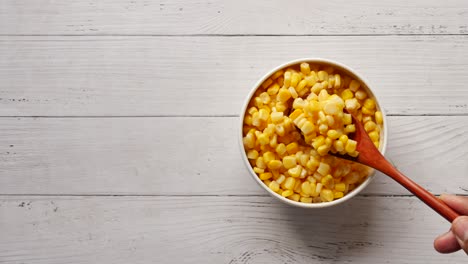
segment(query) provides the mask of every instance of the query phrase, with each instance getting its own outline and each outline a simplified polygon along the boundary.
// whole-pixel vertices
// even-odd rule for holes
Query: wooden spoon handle
[[[451,208],[439,199],[422,187],[404,175],[400,172],[394,167],[382,156],[383,160],[380,160],[379,168],[375,168],[391,177],[416,196],[434,210],[450,222],[452,222],[460,215]]]

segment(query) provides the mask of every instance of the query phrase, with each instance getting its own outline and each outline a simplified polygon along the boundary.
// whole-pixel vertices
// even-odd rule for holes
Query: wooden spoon
[[[459,216],[455,211],[448,206],[442,201],[407,177],[400,172],[388,161],[384,157],[375,146],[366,132],[361,122],[352,115],[353,122],[356,128],[356,132],[349,136],[357,141],[357,150],[360,154],[356,157],[352,157],[348,155],[330,154],[335,156],[357,162],[368,166],[380,171],[395,180],[446,219],[451,222]]]

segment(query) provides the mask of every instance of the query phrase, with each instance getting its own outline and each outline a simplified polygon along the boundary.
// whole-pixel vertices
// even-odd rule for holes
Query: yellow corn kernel
[[[280,186],[276,181],[272,181],[268,186],[272,191],[277,192],[280,188]]]
[[[263,133],[261,133],[258,137],[257,139],[259,143],[259,144],[264,145],[268,144],[269,143],[269,139],[267,134]]]
[[[300,195],[298,194],[293,194],[289,196],[286,198],[293,200],[297,202],[300,200]]]
[[[324,86],[320,83],[316,83],[312,86],[311,91],[311,92],[317,95],[324,89]]]
[[[268,164],[268,168],[272,170],[277,170],[281,168],[282,164],[282,162],[278,160],[271,160]]]
[[[360,105],[357,99],[355,98],[351,98],[353,99],[347,99],[345,102],[346,109],[350,111],[354,111],[360,108]]]
[[[277,145],[275,149],[278,154],[282,156],[283,155],[286,153],[286,146],[282,143],[281,143]]]
[[[279,176],[280,177],[276,179],[276,183],[277,181],[280,185],[281,184],[285,181],[286,177],[282,174]]]
[[[368,132],[375,130],[376,126],[376,125],[373,121],[369,121],[365,123],[364,126],[365,131]]]
[[[284,197],[287,197],[292,195],[293,194],[295,193],[291,190],[286,190],[284,191],[280,194]]]
[[[289,100],[290,97],[291,99],[291,94],[288,89],[284,88],[281,88],[278,93],[277,96],[277,100],[284,103],[285,102]]]
[[[318,95],[318,101],[321,102],[326,101],[330,96],[327,91],[327,90],[324,89],[320,91]]]
[[[294,156],[287,156],[283,157],[283,164],[286,169],[290,169],[293,168],[297,165],[296,161],[296,157]]]
[[[302,171],[302,167],[298,165],[294,167],[289,169],[288,172],[291,177],[298,178],[300,176]]]
[[[258,111],[260,120],[264,121],[268,120],[269,116],[269,115],[268,111],[262,108],[263,109],[261,109]]]
[[[299,149],[298,144],[297,142],[293,142],[289,144],[286,147],[288,153],[291,154],[295,154],[298,150]]]
[[[347,124],[344,130],[344,132],[349,134],[350,133],[354,133],[356,131],[355,126],[354,124],[349,124],[348,126]]]
[[[260,179],[263,180],[267,180],[271,178],[273,176],[272,173],[268,172],[266,173],[261,173],[259,176]]]
[[[303,114],[303,111],[299,109],[297,109],[293,111],[289,116],[290,119],[294,121],[295,120],[301,115]]]
[[[275,156],[273,152],[269,151],[265,152],[263,155],[263,159],[266,164],[267,164],[271,161],[275,159]]]
[[[288,88],[288,90],[290,93],[292,98],[296,99],[297,97],[298,99],[298,95],[297,92],[294,87],[293,88],[292,86]]]
[[[248,160],[249,159],[257,159],[259,154],[258,151],[254,150],[249,150],[247,153]]]
[[[334,185],[336,186],[334,187],[336,191],[340,191],[341,192],[345,191],[346,187],[346,184],[341,182],[342,183],[338,183]]]
[[[328,79],[328,73],[325,71],[319,71],[318,73],[318,77],[319,81],[327,81]]]
[[[271,79],[275,80],[279,77],[283,75],[284,71],[282,70],[280,70],[276,72],[271,76]]]
[[[333,145],[336,151],[341,152],[344,150],[344,145],[342,141],[338,140],[336,141],[334,141]]]
[[[321,145],[323,146],[318,147],[317,152],[320,156],[324,156],[324,155],[328,154],[328,152],[330,149],[330,147],[326,145]]]
[[[320,162],[318,169],[317,167],[317,172],[319,173],[323,176],[329,174],[330,170],[330,165],[326,163],[322,162]]]
[[[296,180],[295,185],[293,189],[294,192],[296,193],[300,193],[301,191],[301,182],[300,180]]]
[[[307,84],[307,82],[304,78],[304,80],[301,80],[298,85],[297,87],[297,91],[300,92],[304,91]]]
[[[283,183],[285,189],[292,190],[294,188],[296,180],[295,182],[295,179],[293,177],[289,177],[284,181],[284,185]]]
[[[301,72],[305,75],[309,75],[311,70],[310,69],[310,65],[306,62],[304,62],[300,64],[300,68]]]
[[[373,131],[368,134],[370,138],[373,142],[375,142],[379,141],[379,134],[375,131]]]
[[[284,87],[288,87],[290,86],[292,73],[290,71],[286,71],[284,74],[284,78],[283,85]]]
[[[329,202],[333,201],[334,197],[333,192],[330,190],[326,189],[322,189],[320,193],[320,198],[321,198],[323,202]]]
[[[312,122],[308,121],[306,121],[301,128],[301,131],[306,135],[307,135],[313,132],[315,128]]]
[[[352,118],[351,114],[344,114],[342,120],[344,125],[348,125],[352,123]]]
[[[351,153],[355,151],[356,151],[357,143],[355,140],[349,139],[348,140],[345,146],[345,148],[346,152]]]
[[[304,168],[309,160],[310,156],[307,154],[303,154],[299,156],[299,160],[301,165],[302,165]]]
[[[284,136],[285,134],[285,130],[283,125],[277,125],[275,128],[276,134],[279,136]]]
[[[377,124],[382,125],[383,123],[383,116],[381,111],[376,111],[375,114],[375,120]]]
[[[275,106],[276,107],[276,111],[279,112],[284,112],[287,108],[287,106],[282,102],[277,102]]]
[[[334,87],[336,89],[338,89],[342,87],[342,80],[340,75],[339,74],[335,74],[335,78]]]
[[[271,182],[270,180],[264,180],[263,183],[268,186]]]
[[[360,100],[365,100],[363,99],[367,98],[367,94],[366,92],[362,90],[358,90],[355,94],[355,97]]]
[[[339,192],[335,192],[333,193],[334,195],[334,199],[338,199],[343,197],[344,195],[344,193],[340,191]]]
[[[260,173],[264,173],[264,169],[262,168],[254,167],[253,169],[255,173],[260,174]]]
[[[269,94],[265,92],[264,92],[260,94],[259,97],[263,104],[267,104],[269,103],[271,99]]]
[[[328,137],[326,138],[325,139],[325,144],[329,149],[332,145],[332,139]]]
[[[361,110],[362,114],[369,115],[374,115],[374,113],[375,111],[371,109],[365,108],[367,107],[362,107]]]
[[[327,133],[328,129],[328,125],[326,124],[321,124],[318,129],[321,134],[323,134]]]
[[[276,95],[278,92],[280,88],[280,86],[276,83],[274,83],[274,84],[270,86],[267,90],[267,93],[271,96]]]
[[[295,88],[298,84],[301,78],[301,76],[297,73],[293,73],[291,77],[291,81],[290,86]]]
[[[348,140],[348,136],[346,135],[341,135],[339,138],[340,141],[345,145]]]
[[[339,105],[335,102],[330,100],[329,102],[325,103],[324,107],[323,109],[326,114],[331,115],[335,115],[339,113],[343,109],[340,109]]]
[[[329,174],[327,175],[321,179],[321,181],[322,185],[330,189],[332,189],[334,186],[334,181],[333,177]]]
[[[358,81],[354,80],[352,80],[349,85],[349,89],[354,92],[356,92],[360,87],[360,83]]]
[[[313,193],[313,190],[311,186],[309,181],[304,181],[301,185],[301,189],[305,194],[310,195]]]
[[[251,107],[248,109],[248,113],[252,115],[253,113],[258,112],[258,109],[255,107]]]
[[[265,88],[265,89],[273,83],[273,80],[269,78],[263,82],[261,86],[263,87],[261,88]]]
[[[272,122],[275,123],[279,123],[283,120],[284,116],[283,117],[283,112],[275,112],[271,113],[270,117]]]
[[[375,102],[374,100],[369,98],[370,99],[366,99],[364,102],[363,106],[368,109],[371,110],[375,109]]]
[[[301,197],[300,200],[301,202],[306,203],[312,203],[313,198],[309,197]]]
[[[256,159],[256,167],[260,168],[261,169],[266,169],[266,164],[263,159],[263,157],[260,157]]]
[[[352,99],[354,96],[353,92],[349,89],[344,89],[346,90],[343,90],[341,94],[341,98],[345,101],[349,99]]]
[[[335,130],[331,129],[332,130],[328,130],[327,135],[330,138],[334,140],[335,139],[339,138],[341,136],[339,132]]]

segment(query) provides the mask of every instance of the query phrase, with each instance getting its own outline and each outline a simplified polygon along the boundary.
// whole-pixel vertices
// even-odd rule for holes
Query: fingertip
[[[459,250],[460,246],[457,241],[454,235],[451,231],[449,231],[445,233],[436,238],[433,243],[434,249],[440,253],[446,254],[447,253],[451,253]]]

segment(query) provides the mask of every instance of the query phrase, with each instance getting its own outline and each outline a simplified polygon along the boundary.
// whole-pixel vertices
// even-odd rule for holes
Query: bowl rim
[[[293,201],[274,192],[260,180],[250,164],[247,157],[243,143],[243,126],[245,114],[250,101],[256,91],[264,81],[277,71],[281,69],[304,62],[320,64],[326,64],[337,68],[355,77],[366,87],[366,91],[370,97],[374,99],[376,103],[376,108],[382,113],[383,119],[383,133],[380,139],[380,152],[384,155],[386,150],[388,137],[387,128],[388,127],[387,118],[385,111],[381,106],[380,102],[375,92],[370,87],[369,81],[350,67],[342,63],[329,59],[309,57],[292,60],[281,64],[269,71],[255,83],[244,102],[240,115],[240,125],[238,141],[239,141],[242,159],[252,178],[265,190],[272,196],[284,203],[297,207],[306,208],[322,208],[334,206],[346,202],[358,194],[369,185],[375,176],[375,169],[371,172],[367,179],[356,188],[341,198],[330,202],[314,203],[305,203]]]

